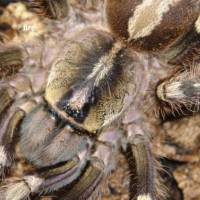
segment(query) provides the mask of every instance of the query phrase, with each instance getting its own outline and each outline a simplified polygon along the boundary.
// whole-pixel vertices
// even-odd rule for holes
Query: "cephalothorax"
[[[29,6],[36,12],[50,18],[58,18],[70,28],[57,33],[64,38],[58,39],[53,32],[35,41],[42,44],[38,51],[41,61],[39,66],[35,60],[34,44],[14,45],[16,46],[2,44],[0,51],[0,73],[2,77],[0,84],[0,111],[1,115],[0,128],[0,159],[1,175],[7,167],[11,169],[6,178],[0,185],[0,200],[21,200],[29,197],[34,199],[42,194],[50,195],[54,198],[70,200],[97,199],[101,197],[101,188],[109,174],[115,167],[115,158],[120,146],[125,152],[129,152],[129,160],[132,174],[130,178],[130,199],[145,200],[164,199],[165,196],[157,170],[157,166],[149,147],[150,133],[145,123],[144,117],[145,113],[151,113],[153,109],[160,110],[162,114],[179,110],[184,106],[190,109],[199,105],[200,83],[198,66],[199,62],[198,52],[200,43],[200,22],[199,18],[200,1],[186,0],[173,1],[161,0],[154,1],[114,0],[106,0],[105,5],[106,19],[109,26],[108,31],[102,28],[84,27],[81,23],[73,28],[70,20],[78,20],[70,17],[71,7],[75,5],[74,1],[39,1],[29,0]],[[85,4],[95,12],[95,6],[100,7],[97,1],[85,1],[79,6],[82,10]],[[17,168],[13,161],[21,163],[25,160],[24,169],[15,175]],[[68,20],[63,20],[66,15]],[[92,21],[88,24],[94,25]],[[190,66],[192,60],[194,64]]]

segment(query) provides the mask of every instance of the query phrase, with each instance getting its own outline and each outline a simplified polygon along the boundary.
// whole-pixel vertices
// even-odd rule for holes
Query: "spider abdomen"
[[[106,9],[107,21],[110,28],[115,36],[133,49],[143,51],[156,51],[166,49],[166,48],[176,44],[185,37],[185,36],[190,30],[195,29],[197,33],[199,29],[199,24],[197,20],[199,13],[199,1],[185,0],[178,1],[158,0],[136,1],[132,0],[126,1],[119,1],[111,0],[107,2]]]

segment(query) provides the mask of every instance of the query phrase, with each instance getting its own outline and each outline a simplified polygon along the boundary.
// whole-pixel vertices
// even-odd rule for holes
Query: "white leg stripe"
[[[144,195],[139,195],[137,198],[137,200],[152,200],[152,199],[149,194],[142,194]]]
[[[4,146],[0,146],[0,165],[5,166],[7,161],[7,155],[5,151],[5,147]]]
[[[199,33],[200,35],[200,15],[195,23],[195,27],[198,34]]]

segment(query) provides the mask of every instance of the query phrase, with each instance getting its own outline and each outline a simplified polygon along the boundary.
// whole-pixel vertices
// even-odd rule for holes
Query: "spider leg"
[[[77,154],[82,164],[78,171],[73,175],[77,177],[72,184],[72,189],[68,190],[60,196],[60,199],[86,199],[93,198],[100,192],[102,183],[109,174],[109,173],[114,167],[112,160],[113,152],[111,147],[106,144],[102,144],[105,142],[105,138],[100,138],[101,142],[97,144],[97,147],[94,153],[91,156],[88,150],[91,148],[92,142],[89,138],[85,136],[75,135],[77,134],[71,135],[70,130],[68,125],[66,128],[68,132],[69,136],[64,135],[64,131],[61,131],[59,135],[55,137],[53,141],[43,149],[45,154],[41,153],[41,160],[45,157],[42,155],[46,155],[45,162],[46,162],[50,155],[53,155],[51,159],[54,158],[59,157],[60,161],[64,159],[71,158],[76,154]],[[62,182],[66,185],[70,183],[68,178]],[[79,143],[77,143],[77,136],[79,137]],[[66,143],[61,139],[62,138],[66,139]],[[106,131],[103,135],[109,135]],[[107,144],[109,142],[107,138],[106,140]],[[55,184],[52,190],[56,188]],[[58,150],[55,149],[57,146]],[[82,158],[84,155],[84,159]]]
[[[2,175],[5,167],[10,167],[12,162],[11,159],[11,145],[13,136],[17,127],[24,115],[23,111],[19,109],[14,109],[7,113],[6,117],[5,118],[4,112],[6,112],[8,107],[10,106],[14,99],[15,93],[16,92],[12,90],[12,88],[3,87],[0,91],[0,103],[1,101],[0,108],[0,142],[0,175]],[[22,59],[22,51],[20,48],[16,47],[5,47],[1,46],[0,53],[0,74],[1,78],[5,77],[18,72],[21,67],[23,66]]]
[[[172,74],[171,78],[169,78],[165,80],[158,85],[156,89],[156,93],[157,97],[161,103],[161,109],[164,113],[177,111],[181,111],[181,108],[184,107],[193,112],[199,111],[200,89],[200,64],[198,63],[193,65],[192,65],[180,70],[180,71],[174,74]]]
[[[131,180],[130,178],[131,190],[130,188],[132,194],[137,194],[137,198],[134,199],[141,200],[146,199],[151,200],[155,199],[154,194],[154,181],[153,164],[151,160],[152,158],[150,154],[150,150],[148,145],[141,136],[137,136],[138,141],[137,143],[130,146],[130,150],[131,158],[133,158],[128,161],[131,161],[130,166],[134,168],[132,169],[131,170]]]
[[[1,186],[0,191],[1,196],[2,200],[6,200],[10,199],[17,200],[23,199],[35,194],[43,192],[48,192],[55,191],[60,188],[71,183],[76,180],[77,181],[70,190],[67,190],[64,195],[62,193],[63,198],[58,199],[87,199],[91,196],[96,194],[93,193],[96,192],[97,186],[101,185],[104,175],[103,171],[103,166],[99,159],[96,159],[96,157],[92,157],[92,160],[87,162],[88,166],[85,170],[83,169],[86,163],[82,162],[75,157],[74,159],[66,163],[54,168],[49,170],[45,169],[45,173],[36,173],[32,175],[25,176],[20,179],[12,180],[8,180],[4,181],[5,185]],[[84,174],[81,176],[81,175],[84,170]]]
[[[9,108],[6,112],[1,115],[0,126],[0,166],[1,168],[0,175],[4,175],[4,169],[7,168],[11,167],[11,166],[13,162],[13,154],[15,146],[15,142],[14,138],[16,138],[18,131],[20,125],[26,113],[30,111],[35,105],[36,103],[33,99],[29,101],[25,102],[21,105],[16,107],[14,106]]]
[[[23,71],[28,69],[23,69],[24,65],[26,62],[27,52],[20,47],[14,46],[5,45],[7,46],[1,46],[0,51],[0,74],[1,78],[0,97],[0,156],[0,165],[1,169],[0,174],[3,175],[4,173],[4,169],[11,166],[12,162],[12,154],[15,145],[13,143],[14,136],[16,136],[20,125],[22,120],[27,112],[29,112],[35,106],[37,97],[35,95],[32,100],[26,100],[29,96],[40,92],[44,85],[45,73],[42,72],[42,70],[38,71],[31,71],[25,75]],[[42,78],[42,81],[38,80],[37,76],[38,77]],[[18,99],[20,101],[14,101]]]
[[[69,124],[63,124],[62,120],[58,119],[50,113],[45,109],[44,105],[41,104],[36,107],[29,113],[27,115],[23,121],[20,132],[20,147],[22,150],[22,154],[27,160],[31,161],[40,168],[43,167],[52,166],[61,162],[65,162],[69,160],[74,156],[86,149],[90,142],[88,141],[86,136],[79,136]],[[31,123],[34,121],[34,124]],[[37,124],[37,126],[34,125]]]
[[[9,167],[11,166],[13,162],[13,158],[12,157],[15,146],[15,141],[12,139],[16,138],[18,131],[18,129],[26,113],[30,111],[35,105],[37,103],[33,100],[29,100],[31,101],[26,102],[18,107],[12,106],[6,112],[1,115],[0,126],[0,166],[1,168],[0,175],[4,175],[4,169]]]
[[[73,200],[94,198],[97,195],[99,195],[102,183],[108,175],[111,169],[113,169],[113,163],[111,162],[113,154],[109,146],[99,143],[94,153],[90,154],[91,141],[87,143],[89,144],[82,151],[80,147],[74,146],[68,143],[74,143],[76,146],[75,137],[71,138],[65,136],[68,134],[70,134],[68,126],[65,131],[66,135],[63,135],[64,131],[59,133],[60,137],[56,136],[52,142],[51,148],[56,143],[60,142],[60,145],[57,146],[58,150],[54,148],[50,152],[57,151],[53,157],[57,156],[60,158],[60,162],[54,165],[50,165],[39,169],[36,169],[34,174],[32,176],[31,174],[18,179],[5,180],[5,185],[0,188],[0,193],[3,200],[6,200],[11,198],[15,200],[27,198],[28,196],[40,193],[47,193],[55,191],[67,185],[70,185],[70,190],[66,189],[66,193],[65,191],[60,197],[58,193],[59,199],[68,199]],[[62,161],[63,157],[61,150],[67,143],[71,148],[66,147],[66,151],[64,151],[66,161]],[[81,141],[81,136],[78,135],[81,144],[78,146],[84,146],[84,140]],[[51,147],[48,145],[43,148],[44,152]],[[77,154],[75,155],[77,156],[71,155],[71,151]],[[73,159],[67,160],[67,158],[73,157]],[[43,157],[40,158],[42,162]]]
[[[115,168],[115,163],[117,151],[117,144],[119,140],[119,136],[118,131],[114,128],[110,128],[101,131],[98,139],[96,142],[96,149],[89,159],[88,160],[88,165],[87,165],[85,170],[82,174],[78,181],[73,184],[71,189],[66,191],[64,194],[62,193],[59,199],[64,200],[77,200],[96,199],[101,197],[102,187],[102,186],[105,182],[106,179],[114,168]]]
[[[20,70],[19,69],[23,67],[22,57],[23,57],[22,49],[18,47],[14,47],[9,46],[5,47],[4,46],[0,46],[0,77],[2,78],[16,73]]]
[[[68,184],[78,177],[80,174],[81,169],[83,168],[85,163],[81,162],[79,162],[79,158],[75,157],[74,159],[59,166],[55,167],[51,169],[44,169],[45,172],[36,172],[32,174],[27,175],[20,178],[15,178],[5,179],[2,186],[1,185],[0,191],[1,199],[4,200],[12,199],[15,200],[19,200],[28,198],[31,195],[38,194],[42,192],[49,192],[54,191]]]
[[[28,0],[26,3],[27,7],[32,11],[42,16],[52,19],[60,19],[66,16],[67,16],[68,12],[68,1],[66,0],[60,0],[56,1],[52,0]]]
[[[19,124],[24,116],[24,111],[20,109],[16,109],[12,111],[11,111],[6,118],[6,120],[3,120],[0,126],[1,127],[0,134],[1,135],[0,142],[0,165],[1,169],[0,171],[0,175],[3,174],[3,169],[6,167],[10,167],[12,163],[11,156],[10,156],[13,149],[12,146],[13,138],[16,130]]]
[[[86,136],[80,136],[74,132],[70,125],[62,126],[56,124],[55,116],[53,116],[45,109],[44,104],[39,104],[31,111],[27,115],[23,120],[20,132],[20,147],[22,155],[28,160],[33,162],[37,166],[34,173],[16,180],[12,178],[7,180],[11,183],[7,183],[6,179],[3,186],[0,189],[0,193],[3,199],[8,199],[13,198],[16,200],[25,198],[29,196],[29,194],[54,191],[64,186],[69,184],[73,181],[78,178],[86,164],[88,151],[91,145]],[[34,124],[31,124],[32,120],[35,120]],[[36,122],[37,126],[35,126]]]
[[[62,200],[78,200],[95,199],[100,197],[101,195],[101,186],[104,182],[110,171],[109,169],[111,169],[110,165],[112,165],[112,162],[110,162],[112,159],[109,147],[99,144],[94,154],[93,154],[88,162],[88,166],[85,171],[79,179],[74,185],[71,189],[66,192],[61,199]]]
[[[42,192],[47,193],[55,191],[64,186],[69,184],[78,178],[84,169],[87,162],[87,157],[89,154],[90,144],[85,145],[86,141],[84,137],[77,135],[78,137],[73,137],[70,129],[68,125],[60,130],[54,130],[57,134],[53,139],[50,131],[47,126],[46,132],[42,129],[44,131],[40,131],[41,126],[40,125],[38,129],[35,133],[39,132],[39,134],[34,136],[29,135],[30,131],[28,134],[30,137],[22,137],[27,133],[21,134],[22,142],[21,147],[25,148],[27,144],[26,142],[30,143],[31,140],[33,144],[30,148],[34,149],[22,149],[22,154],[24,154],[29,161],[31,159],[34,164],[37,165],[34,170],[34,174],[32,171],[29,175],[23,176],[20,178],[16,178],[5,179],[4,184],[0,188],[0,194],[3,200],[9,199],[12,197],[14,200],[27,198],[31,195],[37,194]],[[46,134],[44,140],[39,143],[38,136],[44,134],[42,133]],[[41,110],[41,106],[39,106],[39,112],[42,116]],[[34,113],[34,116],[38,117],[36,113]],[[52,143],[49,143],[52,138],[53,140]],[[56,158],[56,161],[52,160],[52,158]],[[79,146],[76,146],[77,142],[79,143]],[[25,151],[31,151],[26,154]],[[46,122],[50,119],[46,118]],[[48,161],[48,165],[44,162]],[[36,149],[37,145],[39,150]],[[53,154],[51,158],[50,154]],[[41,121],[41,117],[39,120]]]
[[[163,191],[159,190],[160,187],[161,189],[161,181],[157,173],[157,168],[155,160],[150,150],[149,143],[146,132],[142,129],[137,124],[133,123],[134,124],[129,124],[127,127],[127,146],[125,151],[127,154],[127,158],[129,163],[131,176],[130,177],[130,199],[139,200],[154,200],[163,195]]]

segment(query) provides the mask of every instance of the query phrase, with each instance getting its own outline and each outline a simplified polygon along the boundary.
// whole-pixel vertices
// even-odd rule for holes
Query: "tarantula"
[[[156,115],[152,111],[156,110],[163,115],[170,112],[181,112],[183,107],[197,112],[199,106],[200,84],[199,57],[198,53],[200,45],[200,0],[181,0],[177,1],[163,0],[136,1],[132,0],[105,0],[105,18],[109,27],[96,28],[93,23],[84,24],[80,22],[76,27],[72,27],[71,22],[74,16],[70,6],[75,4],[67,0],[54,1],[50,0],[42,1],[30,0],[28,5],[36,12],[48,18],[58,18],[62,23],[66,23],[68,28],[56,33],[48,33],[30,43],[2,44],[0,48],[0,73],[2,77],[0,84],[0,111],[1,115],[0,128],[0,172],[3,178],[0,188],[0,200],[19,200],[29,198],[33,199],[45,195],[50,195],[54,198],[66,200],[89,199],[96,199],[101,197],[102,186],[112,170],[116,167],[115,162],[117,154],[120,148],[126,153],[130,164],[130,199],[144,200],[165,199],[165,193],[158,172],[159,165],[155,160],[150,148],[150,140],[151,134],[148,128],[147,115]],[[86,2],[90,2],[89,6],[92,10],[98,5],[98,1],[79,1],[80,8],[86,9]]]

